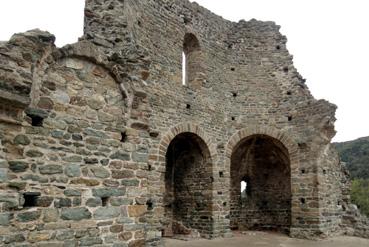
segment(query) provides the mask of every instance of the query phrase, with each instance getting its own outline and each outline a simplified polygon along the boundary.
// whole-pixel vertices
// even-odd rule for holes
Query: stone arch
[[[50,64],[47,69],[58,63],[59,61],[69,59],[74,59],[90,63],[101,68],[105,72],[114,80],[117,85],[117,89],[121,95],[124,104],[124,108],[126,108],[126,117],[130,118],[133,110],[140,110],[140,108],[149,108],[146,102],[147,94],[145,90],[146,85],[144,81],[139,79],[140,77],[130,76],[139,72],[132,70],[126,66],[123,66],[123,59],[116,54],[113,55],[114,57],[109,56],[101,49],[89,41],[85,40],[63,47],[57,50],[57,52],[51,53],[49,59],[54,61]],[[146,65],[142,65],[145,69],[147,71]]]
[[[234,149],[239,142],[249,136],[256,135],[264,135],[269,136],[279,141],[287,148],[290,158],[291,166],[291,170],[298,168],[298,155],[299,151],[297,143],[286,133],[273,127],[268,126],[262,127],[253,126],[251,127],[244,128],[234,133],[231,137],[226,145],[225,153],[227,164],[225,165],[230,165],[230,158]]]
[[[175,126],[171,128],[164,134],[163,135],[159,143],[157,153],[157,157],[155,160],[162,162],[165,162],[165,157],[167,149],[174,138],[181,133],[183,133],[187,132],[195,134],[201,138],[204,142],[208,148],[210,152],[210,157],[212,161],[212,162],[216,162],[218,159],[217,151],[215,143],[205,131],[199,126],[195,123],[189,122],[185,123],[182,123]]]
[[[216,148],[209,137],[200,127],[193,123],[184,123],[171,128],[162,138],[159,145],[158,156],[160,163],[164,166],[162,179],[164,194],[162,199],[163,203],[163,236],[170,237],[177,234],[207,237],[212,234],[213,194],[213,178],[214,160],[216,160]]]
[[[57,57],[54,57],[55,60],[59,60],[65,58],[73,58],[78,59],[85,60],[102,67],[112,76],[117,83],[122,94],[123,98],[128,100],[128,105],[130,105],[132,101],[133,96],[136,91],[133,86],[131,82],[126,78],[127,73],[123,69],[118,63],[114,62],[95,45],[88,41],[84,40],[61,48],[59,53],[57,53]]]
[[[298,145],[285,133],[274,128],[266,127],[251,127],[240,130],[231,137],[226,147],[226,166],[229,171],[230,215],[230,228],[234,230],[261,229],[273,229],[288,232],[291,226],[294,209],[292,206],[293,199],[292,182],[292,178],[298,176]],[[243,192],[240,185],[246,176],[247,180],[248,191]],[[247,193],[247,196],[241,193]]]

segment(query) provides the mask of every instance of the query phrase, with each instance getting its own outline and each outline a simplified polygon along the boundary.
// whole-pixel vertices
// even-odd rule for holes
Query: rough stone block
[[[39,170],[41,174],[45,174],[49,175],[54,174],[59,174],[63,173],[63,169],[61,165],[56,165],[52,164],[50,165],[44,165],[39,167]]]
[[[0,226],[8,226],[10,223],[11,218],[12,220],[12,214],[10,213],[0,213]]]
[[[92,190],[93,195],[97,197],[103,197],[120,196],[124,196],[126,191],[125,188],[97,188]]]
[[[68,164],[67,166],[66,164],[65,170],[65,174],[69,177],[77,177],[81,176],[80,166],[75,164]]]
[[[146,205],[131,205],[133,206],[128,206],[128,213],[129,217],[139,217],[145,214],[147,210]]]
[[[41,211],[39,210],[35,211],[31,211],[18,213],[18,214],[16,219],[21,222],[27,222],[37,220],[39,219],[41,215]]]
[[[106,168],[100,167],[92,167],[90,168],[95,177],[100,178],[106,178],[110,177],[110,173]]]
[[[50,222],[55,222],[57,221],[59,217],[59,213],[57,209],[51,208],[47,208],[49,209],[44,209],[43,212],[43,221],[47,223]]]
[[[91,218],[91,214],[89,210],[86,208],[63,208],[61,212],[61,219],[66,220],[73,220],[78,221],[84,219],[89,219]]]
[[[119,207],[99,207],[94,213],[94,218],[100,220],[107,219],[111,219],[119,216],[120,212],[120,211]]]
[[[25,172],[28,168],[29,166],[27,162],[23,161],[10,161],[8,162],[9,166],[9,169],[14,172],[16,173]]]
[[[89,198],[86,202],[86,206],[91,207],[97,207],[102,205],[102,201],[100,197],[96,197],[94,198]]]
[[[130,160],[130,154],[122,151],[118,151],[116,152],[111,155],[110,156],[111,159],[123,160],[126,161]]]

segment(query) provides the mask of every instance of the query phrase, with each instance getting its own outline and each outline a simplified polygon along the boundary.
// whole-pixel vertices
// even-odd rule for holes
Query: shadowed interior
[[[196,135],[191,133],[183,133],[176,136],[169,145],[166,155],[166,169],[165,180],[166,184],[165,203],[166,228],[163,234],[168,237],[178,234],[185,235],[205,235],[210,233],[212,228],[211,220],[212,180],[211,182],[212,166],[210,160],[210,154],[206,145],[202,139]]]
[[[230,215],[231,225],[231,229],[236,230],[260,229],[267,230],[271,230],[288,231],[291,219],[291,202],[290,169],[290,163],[288,151],[281,142],[271,137],[263,135],[255,135],[244,139],[235,147],[231,159],[231,210]]]

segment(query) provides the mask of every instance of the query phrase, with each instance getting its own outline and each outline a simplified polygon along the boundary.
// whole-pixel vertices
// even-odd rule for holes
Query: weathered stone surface
[[[24,190],[27,184],[26,182],[10,181],[8,184],[9,187],[14,188],[18,190]]]
[[[58,232],[56,236],[56,239],[60,241],[64,241],[69,239],[73,239],[74,237],[74,231],[72,230],[64,230],[59,232]]]
[[[70,155],[72,156],[67,156],[62,159],[67,162],[77,163],[82,161],[82,157],[77,155]]]
[[[103,242],[101,238],[95,237],[89,237],[87,238],[82,238],[79,242],[79,246],[90,246],[95,245],[102,244],[102,242]]]
[[[117,179],[122,179],[133,178],[135,177],[134,172],[135,171],[129,170],[112,170],[112,178]]]
[[[91,107],[93,109],[97,110],[101,109],[104,105],[105,104],[105,100],[101,95],[97,95],[99,96],[92,97],[87,100],[87,105]]]
[[[72,180],[71,179],[71,184],[83,184],[87,186],[96,186],[100,184],[101,183],[97,180],[93,179],[77,178]]]
[[[99,188],[97,189],[92,189],[92,194],[97,197],[103,197],[120,196],[124,196],[126,191],[124,188]]]
[[[47,110],[49,110],[53,109],[54,103],[49,97],[40,97],[40,99],[37,105],[40,108]]]
[[[132,155],[132,160],[138,162],[147,162],[148,154],[144,153],[133,152]]]
[[[131,239],[133,236],[134,235],[130,232],[124,232],[120,234],[119,233],[119,238],[122,240],[126,241]]]
[[[54,205],[56,208],[60,208],[71,207],[72,205],[72,200],[69,198],[59,198],[55,200]]]
[[[64,191],[64,195],[69,196],[80,196],[82,195],[81,191],[73,189],[67,189]]]
[[[14,172],[18,173],[19,172],[25,172],[28,168],[29,166],[27,162],[23,161],[10,161],[8,162],[9,166],[9,169]]]
[[[133,200],[128,198],[123,198],[120,197],[116,198],[111,198],[110,200],[110,204],[113,206],[130,205],[133,204]]]
[[[140,181],[136,179],[122,179],[121,181],[121,185],[126,186],[131,186],[135,187],[139,186]]]
[[[86,206],[91,207],[97,207],[102,205],[102,201],[100,197],[94,197],[96,198],[91,198],[87,199],[86,204]]]
[[[8,235],[4,237],[4,240],[3,240],[5,244],[13,243],[22,242],[26,240],[25,236],[22,234],[14,234],[12,235]]]
[[[10,213],[0,213],[0,226],[8,226],[10,223],[11,217],[12,219],[12,214]]]
[[[65,166],[65,174],[70,177],[79,177],[81,175],[80,166],[75,164],[69,164]]]
[[[6,208],[13,209],[19,205],[19,201],[18,197],[12,194],[0,194],[0,202],[2,202],[6,205],[4,205]]]
[[[49,207],[53,201],[54,199],[53,197],[45,196],[40,196],[42,197],[37,197],[36,202],[36,206],[41,207]]]
[[[14,143],[17,145],[28,145],[30,144],[30,140],[26,135],[20,134],[21,135],[17,135],[14,139]]]
[[[39,169],[40,173],[43,174],[59,174],[63,173],[63,169],[61,165],[43,165],[45,166],[40,166]]]
[[[61,211],[61,219],[66,220],[72,220],[79,221],[77,220],[87,219],[91,218],[91,214],[89,210],[86,208],[63,208]]]
[[[24,180],[29,180],[36,181],[42,183],[47,183],[48,181],[49,180],[45,177],[41,177],[37,175],[31,174],[26,174],[20,177]]]
[[[106,169],[102,167],[92,167],[90,168],[95,177],[100,178],[106,178],[110,177],[110,172]]]
[[[38,211],[30,211],[26,212],[18,213],[17,218],[20,222],[26,222],[33,221],[39,219],[41,215],[41,211],[37,210]]]
[[[66,67],[74,69],[79,70],[83,69],[83,63],[80,62],[80,61],[73,59],[68,59],[64,62],[66,62]]]
[[[130,160],[130,154],[122,151],[118,151],[116,152],[111,155],[110,156],[111,159],[128,160]]]
[[[56,222],[58,220],[59,216],[58,210],[53,208],[48,208],[50,209],[44,209],[43,212],[43,221],[47,223],[52,222]]]
[[[119,216],[120,214],[120,208],[118,207],[99,207],[94,213],[94,218],[99,220],[108,219],[114,218]]]
[[[4,182],[8,180],[8,169],[4,168],[0,168],[0,182]]]
[[[141,216],[145,214],[147,210],[146,205],[131,205],[133,206],[128,206],[128,213],[130,217],[137,217]]]
[[[52,233],[50,232],[31,232],[28,236],[27,240],[32,243],[36,243],[46,241],[51,239],[52,235]]]
[[[114,233],[118,233],[122,232],[124,228],[123,225],[114,225],[110,227],[110,232]]]
[[[134,240],[128,243],[130,244],[127,246],[132,247],[144,247],[145,245],[145,240],[143,239],[137,239],[139,240]]]
[[[33,158],[42,157],[43,155],[43,153],[38,150],[35,150],[31,149],[33,150],[29,150],[26,152],[26,156]]]

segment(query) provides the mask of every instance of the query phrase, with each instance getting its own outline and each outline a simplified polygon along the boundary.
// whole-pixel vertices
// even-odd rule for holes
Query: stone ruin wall
[[[232,167],[245,170],[252,165],[242,154],[253,149],[254,161],[260,164],[283,164],[288,168],[279,173],[266,165],[262,175],[277,174],[271,178],[251,174],[250,183],[265,180],[273,185],[273,177],[289,183],[290,194],[286,228],[291,236],[306,238],[324,237],[343,233],[368,237],[367,222],[349,202],[349,183],[337,154],[329,143],[334,134],[335,106],[323,100],[315,100],[292,63],[292,57],[286,49],[286,38],[278,32],[280,27],[271,22],[249,21],[229,22],[194,3],[180,1],[86,0],[84,36],[77,43],[60,48],[54,46],[54,37],[49,33],[35,30],[13,36],[9,42],[0,44],[0,180],[0,242],[5,246],[28,244],[32,246],[156,246],[161,244],[161,237],[176,234],[206,237],[230,236],[231,230],[232,212],[241,216],[235,228],[253,228],[242,222],[250,217],[250,208],[239,212],[230,193],[238,183],[232,175]],[[249,222],[259,222],[259,228],[283,228],[267,209]],[[187,55],[187,83],[182,85],[182,51]],[[261,147],[274,144],[282,146],[268,153]],[[260,145],[246,146],[253,138],[263,140]],[[279,202],[270,198],[264,204],[272,208]],[[281,192],[281,187],[270,186],[272,191]]]

